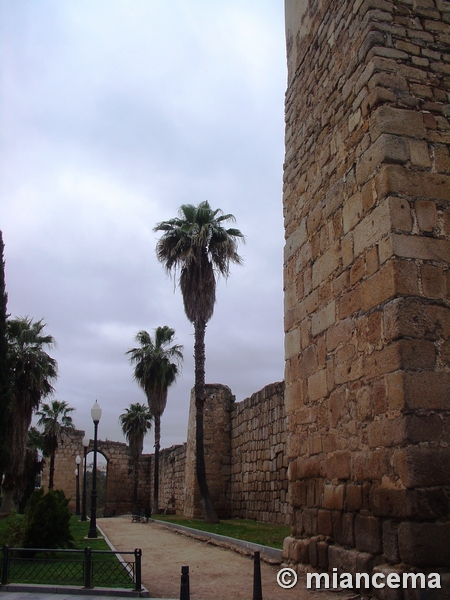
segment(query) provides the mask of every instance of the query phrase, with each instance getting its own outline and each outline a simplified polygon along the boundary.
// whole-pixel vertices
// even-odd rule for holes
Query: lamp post
[[[80,493],[79,480],[80,470],[81,456],[77,455],[75,460],[77,467],[75,471],[76,481],[76,510],[75,514],[80,516]]]
[[[97,435],[98,425],[102,414],[102,410],[96,400],[94,405],[91,410],[91,416],[94,423],[94,455],[92,479],[91,504],[91,511],[90,526],[87,538],[97,538],[96,521],[96,514],[97,492],[96,486],[97,456]]]
[[[77,467],[74,471],[75,478],[76,484],[76,488],[78,488],[78,476],[79,478],[78,469]],[[78,504],[76,504],[75,515],[80,514],[76,511],[78,510]]]
[[[90,440],[86,435],[83,439],[84,455],[84,462],[83,481],[82,502],[82,506],[81,521],[87,521],[86,508],[86,477],[87,449],[89,445]]]

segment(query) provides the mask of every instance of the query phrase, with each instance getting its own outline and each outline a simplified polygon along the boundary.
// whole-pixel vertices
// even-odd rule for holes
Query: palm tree
[[[243,234],[236,228],[225,229],[222,224],[227,221],[235,221],[234,216],[219,209],[213,210],[206,200],[196,207],[189,204],[180,206],[178,217],[157,224],[153,231],[164,231],[156,247],[157,257],[168,273],[176,274],[180,269],[179,284],[181,289],[186,316],[194,326],[195,342],[194,346],[195,370],[196,426],[196,471],[206,522],[218,522],[218,518],[211,500],[207,484],[204,451],[203,421],[205,398],[205,336],[206,324],[212,316],[216,299],[216,276],[222,275],[228,278],[230,263],[242,264],[242,260],[237,251],[238,242],[244,240]]]
[[[135,365],[134,374],[135,379],[146,394],[151,415],[154,419],[155,431],[155,456],[153,513],[158,514],[159,478],[160,423],[161,417],[166,407],[168,388],[175,382],[179,369],[179,365],[183,358],[182,352],[183,346],[176,344],[170,346],[176,332],[167,326],[155,328],[154,340],[146,330],[139,331],[134,340],[139,343],[139,347],[131,349],[126,353],[130,355],[130,362]]]
[[[6,331],[7,325],[7,296],[5,282],[4,246],[2,233],[0,230],[0,479],[9,461],[9,451],[5,441],[8,423],[8,411],[11,397],[10,390],[10,372],[8,366],[8,343]]]
[[[49,477],[49,489],[54,488],[55,453],[62,440],[63,434],[74,430],[72,416],[70,415],[75,409],[69,406],[66,401],[53,400],[49,403],[43,403],[41,408],[36,414],[40,417],[37,423],[38,427],[42,427],[44,438],[44,455],[50,456]]]
[[[31,422],[33,411],[39,407],[41,400],[53,392],[52,384],[57,378],[57,363],[44,349],[54,347],[54,337],[44,334],[45,323],[41,320],[33,322],[29,317],[16,318],[8,321],[6,332],[8,343],[8,364],[11,376],[11,399],[8,415],[8,425],[6,437],[6,444],[10,451],[10,460],[5,472],[3,483],[3,499],[0,514],[9,514],[14,506],[15,495],[19,495],[23,485],[24,465],[28,432]]]
[[[128,442],[130,452],[134,465],[133,505],[133,514],[137,514],[138,510],[137,502],[138,488],[139,462],[143,449],[144,438],[151,425],[151,415],[148,407],[138,403],[132,403],[129,408],[126,408],[124,413],[120,415],[119,420],[120,424]]]

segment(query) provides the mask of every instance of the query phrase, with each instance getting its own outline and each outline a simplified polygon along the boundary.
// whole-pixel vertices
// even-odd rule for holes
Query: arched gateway
[[[127,444],[120,442],[98,440],[98,450],[107,459],[107,473],[105,507],[104,514],[108,516],[114,513],[121,514],[132,511],[132,494],[133,482],[132,463]],[[70,501],[70,509],[75,511],[76,495],[76,485],[75,472],[77,455],[83,458],[84,454],[83,439],[85,435],[84,431],[77,430],[64,436],[64,440],[57,452],[55,463],[54,485],[55,489],[62,489]],[[140,483],[138,493],[138,506],[149,506],[151,473],[151,455],[143,455],[140,464]],[[42,478],[42,484],[47,490],[49,474],[48,465],[45,466]],[[80,469],[80,496],[82,492],[82,463]],[[86,450],[89,454],[93,449],[93,439]]]

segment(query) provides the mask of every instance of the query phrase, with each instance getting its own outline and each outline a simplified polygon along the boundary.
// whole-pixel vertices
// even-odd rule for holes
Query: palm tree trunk
[[[54,486],[54,480],[55,460],[55,452],[56,451],[52,450],[50,458],[49,475],[49,490],[53,488]]]
[[[195,387],[196,409],[196,468],[197,478],[205,516],[206,523],[218,523],[219,520],[210,496],[206,476],[206,472],[204,448],[204,422],[205,388],[205,338],[206,322],[200,319],[195,321],[194,325],[195,339],[194,348],[195,370]]]
[[[159,461],[160,439],[160,415],[155,415],[155,452],[154,475],[154,486],[153,507],[152,511],[154,515],[159,513],[158,499],[159,497]]]
[[[133,493],[133,502],[132,511],[134,515],[138,514],[138,489],[139,467],[139,456],[134,462],[134,470]]]

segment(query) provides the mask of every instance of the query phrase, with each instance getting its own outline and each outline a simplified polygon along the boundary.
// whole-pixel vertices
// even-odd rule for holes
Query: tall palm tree
[[[41,400],[53,392],[52,384],[57,378],[57,362],[44,349],[54,347],[54,338],[44,333],[45,324],[43,320],[35,321],[28,317],[22,317],[8,320],[6,332],[8,343],[8,363],[11,376],[11,399],[8,415],[8,425],[6,437],[6,444],[10,451],[10,460],[5,472],[3,483],[3,499],[0,514],[9,514],[12,510],[23,485],[24,465],[28,432],[31,422],[33,411],[39,407]]]
[[[35,413],[39,416],[37,425],[43,429],[44,441],[44,451],[45,455],[50,456],[49,479],[49,489],[54,488],[55,453],[62,440],[64,433],[75,430],[71,414],[75,409],[69,406],[66,401],[53,400],[49,403],[43,403],[41,409]]]
[[[131,403],[129,408],[123,409],[126,411],[120,415],[119,420],[120,424],[128,442],[130,454],[133,461],[134,478],[133,493],[133,514],[137,514],[138,510],[137,502],[138,490],[139,468],[139,462],[143,449],[144,438],[151,425],[151,415],[148,407],[138,403]]]
[[[134,374],[135,379],[146,394],[151,415],[154,419],[155,433],[155,456],[153,513],[158,514],[159,475],[160,425],[161,418],[166,406],[168,389],[175,381],[179,370],[179,366],[183,358],[182,352],[183,346],[176,344],[170,346],[175,336],[175,331],[167,326],[155,328],[154,340],[146,330],[140,330],[134,339],[139,343],[139,347],[131,349],[126,353],[130,355],[130,362],[135,365]]]
[[[206,477],[204,449],[203,421],[205,398],[205,336],[206,324],[212,316],[216,299],[216,276],[228,277],[230,262],[242,265],[242,260],[237,251],[238,242],[244,240],[243,234],[236,228],[225,229],[222,224],[227,221],[235,221],[234,216],[219,209],[213,210],[207,200],[196,206],[188,204],[180,207],[178,217],[157,224],[154,230],[164,232],[156,247],[157,257],[168,272],[176,275],[179,269],[179,284],[181,289],[186,316],[194,326],[195,342],[194,346],[195,370],[196,426],[196,471],[206,522],[218,522],[218,518],[209,494]]]

